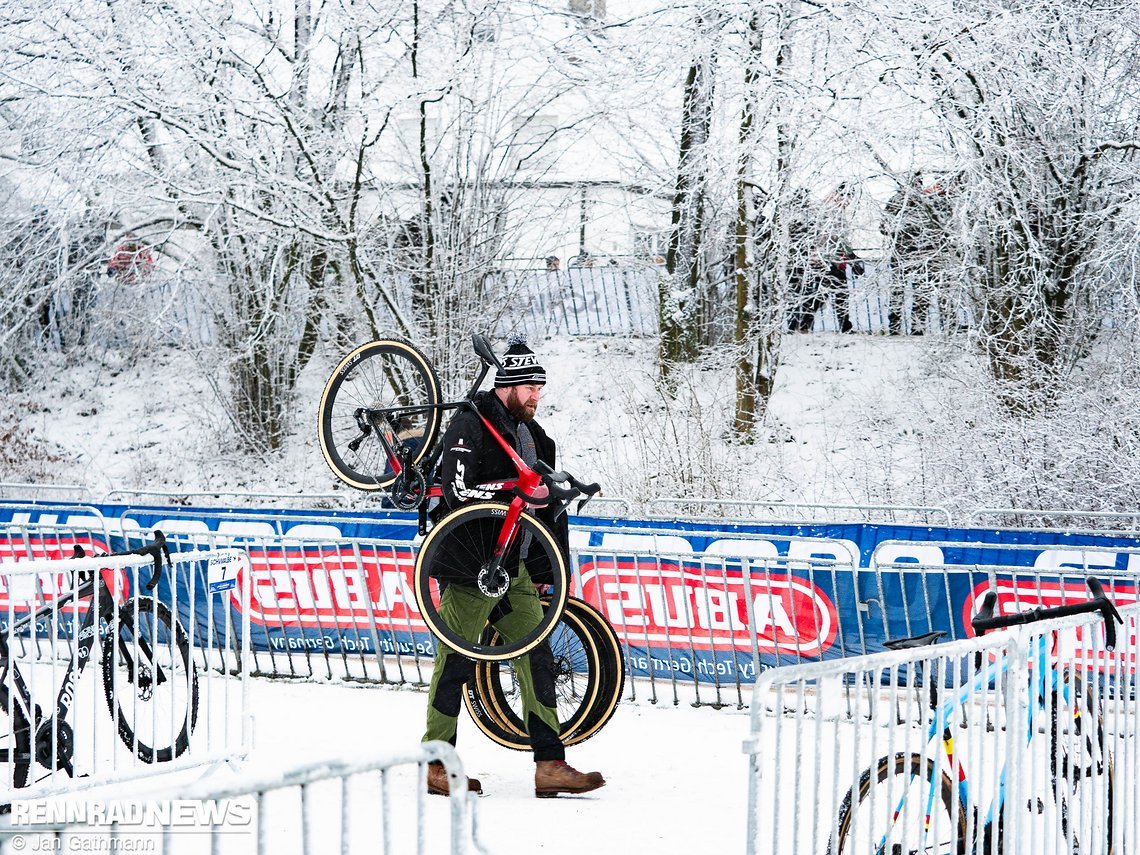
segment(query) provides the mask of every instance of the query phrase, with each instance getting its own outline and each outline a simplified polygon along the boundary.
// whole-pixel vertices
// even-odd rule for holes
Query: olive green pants
[[[481,594],[477,589],[453,584],[446,588],[439,606],[439,618],[465,639],[477,642],[489,619],[507,643],[524,636],[536,626],[543,617],[542,604],[529,576],[523,568],[502,599],[497,602]],[[558,736],[560,727],[555,706],[554,663],[549,644],[545,641],[529,653],[513,661],[523,708],[523,717],[536,760],[564,759],[564,749]],[[474,678],[474,662],[436,639],[436,656],[430,685],[426,729],[422,741],[441,740],[455,744],[458,718],[465,684]]]

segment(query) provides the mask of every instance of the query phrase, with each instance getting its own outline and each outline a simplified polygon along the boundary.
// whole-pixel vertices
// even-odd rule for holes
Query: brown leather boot
[[[604,786],[605,781],[600,772],[581,773],[562,760],[535,761],[535,795],[540,798],[556,797],[559,793],[574,794],[586,793]]]
[[[427,768],[427,791],[429,794],[449,796],[449,779],[445,768],[441,761],[430,761]],[[472,778],[467,778],[467,791],[482,795],[480,780]]]

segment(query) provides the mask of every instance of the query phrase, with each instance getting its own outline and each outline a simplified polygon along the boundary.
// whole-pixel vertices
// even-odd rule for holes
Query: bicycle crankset
[[[419,506],[427,492],[427,485],[425,477],[417,468],[405,464],[403,469],[393,482],[389,492],[391,501],[401,510],[412,510]]]
[[[506,593],[510,585],[510,576],[502,566],[494,566],[486,565],[478,572],[476,580],[477,586],[482,593],[489,598],[498,599]]]
[[[50,719],[40,725],[35,734],[35,755],[38,763],[46,768],[64,770],[71,774],[72,766],[71,762],[74,752],[74,737],[72,728],[66,721]]]

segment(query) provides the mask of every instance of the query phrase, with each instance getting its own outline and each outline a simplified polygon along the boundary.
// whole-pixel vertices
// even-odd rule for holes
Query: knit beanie
[[[507,339],[508,349],[501,359],[502,368],[497,371],[494,386],[498,388],[529,384],[546,385],[546,375],[535,354],[527,347],[525,334],[513,333]]]

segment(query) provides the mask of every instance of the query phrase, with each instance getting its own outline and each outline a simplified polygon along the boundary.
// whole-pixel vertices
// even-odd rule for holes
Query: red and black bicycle
[[[560,513],[579,497],[578,511],[600,488],[540,465],[530,468],[488,421],[482,422],[516,467],[517,478],[480,486],[491,492],[510,494],[510,502],[472,502],[445,515],[427,532],[427,507],[442,491],[437,479],[443,447],[440,438],[443,412],[464,408],[475,409],[472,399],[491,368],[501,366],[485,337],[474,335],[473,347],[482,364],[464,399],[445,403],[431,362],[414,345],[395,339],[374,341],[358,347],[341,361],[326,383],[319,410],[319,440],[326,460],[338,478],[357,489],[383,492],[395,508],[420,511],[421,544],[415,565],[414,589],[422,617],[432,633],[478,662],[474,681],[465,694],[466,707],[484,733],[504,746],[524,750],[530,745],[523,724],[517,681],[511,661],[548,639],[555,660],[557,700],[563,740],[567,746],[590,738],[611,718],[624,686],[626,666],[613,628],[595,608],[568,596],[570,577],[566,559],[550,531],[527,508],[556,504]],[[532,574],[548,571],[551,581],[543,597],[544,619],[527,636],[507,642],[490,625],[474,643],[453,632],[439,613],[440,582],[460,584],[496,600],[509,588],[510,568],[518,566],[522,543],[530,543],[525,563]],[[546,484],[550,496],[538,500],[533,493],[540,484]]]
[[[478,486],[485,492],[511,496],[509,502],[478,502],[464,505],[443,516],[427,533],[416,558],[414,588],[421,614],[429,629],[453,648],[479,661],[502,661],[526,653],[547,637],[564,612],[570,579],[564,555],[552,533],[527,508],[555,505],[562,513],[573,500],[580,498],[578,510],[601,488],[596,484],[584,484],[565,472],[555,472],[540,462],[530,468],[484,416],[479,415],[490,436],[498,443],[516,468],[518,477]],[[396,508],[421,510],[421,532],[426,531],[426,504],[443,493],[435,475],[443,449],[440,440],[441,417],[445,411],[467,408],[478,414],[472,399],[491,368],[501,366],[485,337],[475,334],[473,344],[482,366],[463,400],[442,402],[439,382],[428,359],[411,344],[397,340],[374,341],[357,348],[338,365],[326,385],[320,406],[319,437],[324,456],[338,477],[360,490],[385,491]],[[521,560],[524,543],[528,550],[525,560],[532,576],[549,578],[549,603],[542,621],[527,635],[511,641],[469,641],[453,630],[439,614],[440,584],[461,584],[496,601],[505,594]],[[535,497],[540,484],[548,488],[548,497]]]

